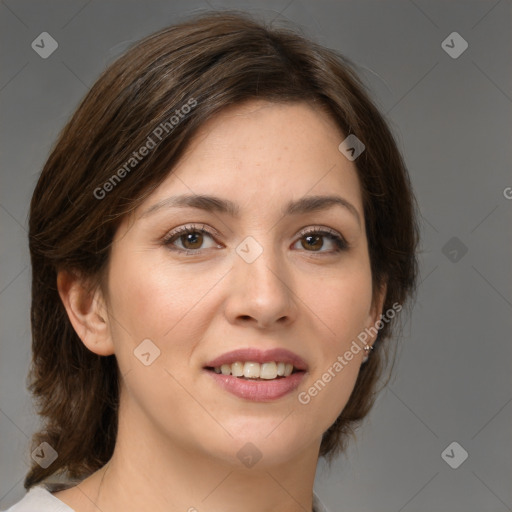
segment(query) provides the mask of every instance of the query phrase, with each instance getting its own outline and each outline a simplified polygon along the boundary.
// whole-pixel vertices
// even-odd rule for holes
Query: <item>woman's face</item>
[[[360,333],[374,323],[380,311],[372,309],[372,283],[361,193],[355,166],[337,148],[345,137],[329,117],[306,104],[273,104],[260,101],[230,108],[204,126],[181,161],[148,199],[118,228],[112,249],[107,282],[110,333],[122,376],[121,420],[166,444],[240,464],[236,453],[250,441],[262,456],[260,464],[285,462],[303,450],[318,450],[323,432],[333,423],[346,404],[354,386],[364,354],[360,349],[349,362],[344,356]],[[292,376],[276,377],[276,371],[291,371],[282,363],[295,364]]]

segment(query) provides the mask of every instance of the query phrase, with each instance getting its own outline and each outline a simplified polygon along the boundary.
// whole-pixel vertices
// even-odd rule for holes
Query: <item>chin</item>
[[[217,444],[216,456],[230,464],[234,464],[239,467],[244,465],[250,469],[254,465],[261,469],[283,464],[291,461],[301,452],[313,446],[321,438],[321,434],[315,437],[312,433],[310,440],[306,432],[298,425],[293,423],[292,416],[287,417],[285,413],[281,418],[275,418],[272,422],[262,417],[261,421],[247,420],[241,421],[236,425],[226,427],[233,437],[224,436],[222,440],[212,441],[212,445]]]

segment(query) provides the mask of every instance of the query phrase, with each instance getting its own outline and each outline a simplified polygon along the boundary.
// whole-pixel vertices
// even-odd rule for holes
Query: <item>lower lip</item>
[[[267,381],[263,380],[248,380],[228,375],[218,374],[212,371],[205,370],[220,386],[237,397],[247,400],[261,402],[266,402],[276,400],[294,391],[299,385],[305,374],[302,370],[287,377]]]

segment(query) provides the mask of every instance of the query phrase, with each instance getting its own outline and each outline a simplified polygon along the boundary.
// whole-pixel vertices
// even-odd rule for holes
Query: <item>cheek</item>
[[[347,271],[332,275],[327,279],[318,282],[312,281],[304,282],[302,286],[306,304],[318,320],[318,324],[333,342],[327,345],[332,350],[340,350],[363,330],[371,320],[372,294],[372,288],[371,271],[364,261],[357,265],[352,265]]]
[[[109,280],[112,312],[119,324],[135,339],[153,338],[163,343],[177,331],[181,330],[187,323],[188,315],[194,315],[200,301],[215,285],[219,278],[216,273],[199,271],[194,274],[171,262],[164,251],[155,251],[149,259],[144,252],[117,259],[113,258]]]
[[[190,389],[190,357],[208,321],[208,314],[197,315],[199,298],[206,294],[217,280],[202,274],[201,280],[171,265],[163,258],[154,258],[149,263],[143,253],[125,253],[124,257],[113,255],[109,276],[110,318],[111,333],[113,338],[124,391],[124,416],[140,420],[141,410],[144,417],[151,418],[162,431],[171,429],[175,435],[190,428],[189,422],[197,420],[198,424],[204,423],[204,412],[199,408],[191,408],[190,401],[181,384]],[[185,429],[180,418],[188,425]],[[145,361],[143,354],[149,354]],[[172,408],[164,406],[172,403]]]
[[[317,330],[323,333],[321,341],[318,345],[315,363],[311,370],[311,376],[306,383],[299,391],[298,401],[304,413],[305,421],[313,417],[322,422],[322,428],[325,430],[331,426],[348,402],[358,376],[363,355],[362,344],[357,338],[371,323],[372,290],[371,271],[363,258],[361,264],[353,265],[350,271],[325,281],[321,286],[316,286],[305,302],[314,314]]]

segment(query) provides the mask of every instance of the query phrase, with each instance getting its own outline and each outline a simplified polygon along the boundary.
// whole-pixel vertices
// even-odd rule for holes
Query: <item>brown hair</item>
[[[367,148],[355,161],[362,187],[364,211],[374,290],[387,283],[384,312],[396,303],[403,304],[414,289],[417,267],[415,252],[418,238],[414,202],[407,172],[388,125],[369,98],[352,65],[345,57],[308,40],[288,28],[271,29],[241,13],[206,14],[160,31],[142,40],[110,66],[93,86],[63,130],[44,167],[32,197],[29,224],[29,239],[33,274],[31,315],[33,356],[29,388],[37,400],[39,414],[45,418],[44,429],[33,436],[34,447],[45,440],[57,451],[58,457],[46,470],[34,462],[23,484],[27,489],[55,474],[75,479],[85,478],[110,460],[116,442],[119,376],[115,356],[98,356],[87,349],[74,331],[59,296],[56,283],[57,270],[66,269],[99,281],[108,260],[110,246],[121,219],[136,207],[165,179],[201,125],[228,106],[259,98],[274,102],[309,102],[328,112],[344,134],[355,134]],[[346,438],[374,404],[376,386],[384,367],[385,341],[390,335],[394,321],[383,324],[368,362],[361,367],[355,387],[343,412],[324,435],[319,456],[330,456],[346,448]],[[167,127],[166,136],[143,158],[126,166],[134,157],[134,152],[155,138],[154,131],[158,127]]]

